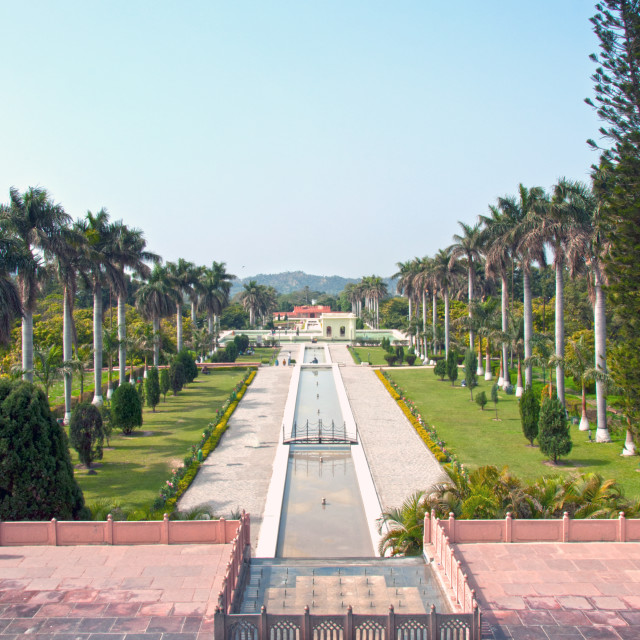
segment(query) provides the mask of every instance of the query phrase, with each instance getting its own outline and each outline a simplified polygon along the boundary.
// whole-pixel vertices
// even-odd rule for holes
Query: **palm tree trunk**
[[[484,375],[483,360],[483,339],[480,335],[478,342],[479,344],[478,349],[479,355],[478,359],[476,375],[480,376]]]
[[[521,363],[520,356],[518,356],[517,367],[517,382],[515,394],[515,397],[518,398],[522,396],[524,391],[522,377],[522,368]]]
[[[152,323],[153,325],[153,357],[154,367],[159,367],[160,347],[160,317],[153,317]],[[145,372],[146,374],[146,367]]]
[[[474,334],[473,329],[471,324],[473,317],[472,312],[473,292],[473,279],[472,264],[471,259],[469,259],[468,274],[468,302],[469,306],[468,313],[470,321],[469,339],[470,343],[469,346],[471,350],[474,350]]]
[[[499,374],[497,383],[499,387],[504,387],[504,353],[501,351],[499,356],[500,362]]]
[[[445,356],[448,357],[449,349],[449,299],[448,290],[445,290],[444,295],[445,316],[444,320],[445,328]]]
[[[100,284],[96,284],[94,288],[94,303],[93,326],[94,360],[94,395],[92,404],[99,406],[103,404],[102,389],[102,372],[103,332],[102,328],[103,318],[102,288]]]
[[[71,324],[72,324],[69,294],[67,287],[65,286],[63,296],[63,362],[69,362],[72,358],[72,339]],[[67,425],[70,423],[71,413],[72,372],[67,368],[64,373],[64,397],[65,407],[64,424]]]
[[[422,311],[423,329],[423,333],[426,333],[426,319],[428,310],[427,307],[427,297],[426,292],[427,291],[423,290],[422,295]]]
[[[119,385],[122,386],[126,381],[126,325],[125,302],[124,296],[118,296],[118,309],[117,313],[118,317],[119,362]]]
[[[22,377],[24,381],[33,382],[33,370],[34,366],[33,361],[33,312],[25,309],[22,321],[22,367],[23,373]]]
[[[634,440],[629,419],[627,419],[628,427],[626,433],[626,437],[625,446],[621,455],[626,456],[631,456],[636,454],[636,449]]]
[[[508,332],[508,283],[506,275],[502,274],[501,282],[502,286],[501,295],[502,330],[505,335]],[[502,383],[505,389],[509,379],[507,372],[508,360],[508,346],[506,342],[502,342]]]
[[[530,276],[529,265],[525,264],[523,270],[524,306],[524,354],[525,360],[530,358],[532,354],[532,340],[533,330],[532,307],[532,298]],[[529,359],[525,370],[525,384],[528,389],[532,384],[532,365]]]
[[[579,426],[579,431],[589,431],[589,423],[586,410],[586,393],[585,384],[583,380],[582,385],[582,407],[581,418]]]
[[[563,267],[560,261],[556,260],[556,288],[555,311],[555,353],[558,358],[564,358],[564,298]],[[565,404],[564,369],[560,361],[556,368],[557,397],[564,407]]]
[[[436,348],[436,338],[437,316],[437,293],[434,288],[432,296],[432,322],[433,344],[433,351],[435,354]]]
[[[491,368],[491,347],[489,339],[487,339],[487,344],[485,368],[485,372],[484,376],[486,381],[489,381],[493,379]]]
[[[208,313],[207,320],[208,318],[208,330],[210,335],[210,339],[214,338],[213,337],[213,315],[212,313]],[[250,309],[250,323],[252,326],[253,322],[252,309]]]
[[[181,303],[177,303],[176,308],[176,321],[177,343],[177,350],[179,353],[182,349],[183,338],[182,305]]]
[[[600,270],[600,265],[596,263],[594,269],[595,300],[594,311],[595,360],[596,369],[601,372],[606,373],[606,319],[605,300],[604,293],[602,289],[602,276]],[[607,426],[605,384],[603,380],[596,380],[597,427],[596,434],[596,442],[611,442],[610,434]]]
[[[192,300],[191,303],[191,320],[194,327],[196,326],[196,301]]]

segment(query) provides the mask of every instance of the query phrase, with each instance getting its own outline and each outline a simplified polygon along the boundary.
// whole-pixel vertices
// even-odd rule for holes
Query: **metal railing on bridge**
[[[346,422],[341,425],[336,425],[334,419],[330,423],[323,423],[321,418],[315,423],[308,420],[304,423],[298,425],[295,420],[288,434],[283,423],[283,442],[286,444],[356,444],[358,441],[356,432],[347,431]]]

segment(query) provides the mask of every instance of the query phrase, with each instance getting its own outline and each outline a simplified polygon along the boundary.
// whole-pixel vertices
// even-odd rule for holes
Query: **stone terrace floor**
[[[30,637],[66,640],[198,640],[213,638],[213,613],[231,551],[231,545],[142,545],[138,546],[59,546],[0,547],[0,639]]]
[[[458,544],[456,548],[483,611],[483,638],[529,640],[611,639],[640,640],[640,543],[519,543],[515,544]]]

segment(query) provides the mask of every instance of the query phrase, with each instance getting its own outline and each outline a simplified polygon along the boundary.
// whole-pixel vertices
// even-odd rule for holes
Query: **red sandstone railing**
[[[240,593],[244,584],[244,577],[249,567],[251,550],[250,543],[250,521],[249,514],[243,513],[236,534],[232,541],[232,545],[231,556],[223,579],[222,588],[218,597],[218,608],[226,613],[231,613],[236,603],[240,601]]]
[[[163,521],[114,521],[110,514],[106,521],[58,521],[54,519],[48,522],[0,522],[0,546],[52,545],[57,546],[96,544],[119,545],[152,544],[227,544],[237,539],[240,534],[248,539],[249,522],[247,514],[240,520],[215,520],[171,521],[165,513]]]
[[[261,614],[225,614],[221,608],[217,609],[214,616],[214,640],[442,640],[480,640],[481,634],[480,612],[477,608],[473,614],[438,614],[432,605],[430,614],[396,614],[392,605],[386,615],[364,614],[354,614],[350,605],[344,615],[311,615],[308,605],[302,614],[268,614],[263,606]]]

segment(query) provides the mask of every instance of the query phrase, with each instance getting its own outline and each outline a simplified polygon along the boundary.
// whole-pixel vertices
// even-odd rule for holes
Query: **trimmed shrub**
[[[540,410],[540,403],[537,394],[528,386],[525,390],[519,401],[519,406],[522,428],[525,438],[533,445],[535,439],[538,435]]]
[[[152,367],[148,372],[148,376],[145,382],[145,393],[147,405],[151,407],[153,412],[155,412],[155,406],[159,403],[161,394],[158,369],[156,367]]]
[[[184,368],[185,384],[192,383],[198,375],[198,368],[195,362],[195,359],[189,351],[185,349],[183,349],[176,355],[174,359],[182,364]]]
[[[166,401],[166,395],[171,387],[170,376],[168,369],[165,368],[160,371],[159,383],[160,385],[160,391],[164,397],[164,401]]]
[[[545,399],[540,410],[538,440],[541,452],[552,460],[555,465],[559,456],[568,455],[572,448],[572,443],[564,407],[557,397]]]
[[[180,361],[174,360],[171,364],[169,370],[170,383],[173,395],[177,395],[183,388],[185,383],[185,376],[184,365]]]
[[[250,342],[249,337],[245,334],[241,334],[234,337],[234,342],[239,353],[240,352],[245,352],[249,347]]]
[[[387,362],[389,366],[393,366],[397,360],[397,356],[393,353],[385,353],[384,358],[386,362]]]
[[[129,384],[125,384],[117,388],[112,396],[111,405],[111,418],[114,425],[122,430],[123,434],[129,434],[137,427],[142,426],[142,404],[138,393],[135,387]]]
[[[416,355],[413,353],[411,353],[406,356],[406,360],[409,366],[413,366],[416,360]]]
[[[484,408],[488,402],[488,400],[485,392],[481,390],[476,396],[475,401],[477,405],[482,409],[480,410],[484,410]]]
[[[447,374],[447,362],[443,359],[441,359],[436,362],[434,369],[434,374],[444,381],[444,378]]]
[[[238,354],[238,350],[236,344],[233,342],[227,344],[224,351],[224,357],[223,361],[226,362],[232,363],[236,361]]]
[[[80,460],[89,469],[93,460],[101,460],[103,456],[103,444],[104,438],[103,421],[100,409],[94,405],[87,403],[82,403],[77,405],[73,411],[70,422],[70,440],[71,444],[77,452]]]
[[[458,377],[458,356],[456,352],[451,348],[447,357],[446,361],[447,375],[453,387]]]
[[[43,391],[29,382],[0,380],[0,520],[14,521],[25,520],[49,520],[54,517],[61,520],[90,519],[90,512],[85,506],[82,492],[74,479],[66,435],[51,413],[47,399]]]
[[[477,386],[477,357],[474,350],[470,349],[467,349],[465,355],[464,363],[465,381],[467,387],[470,389],[471,399],[473,402],[473,387]]]
[[[401,366],[404,360],[404,350],[402,346],[396,346],[395,348],[395,352],[397,359],[398,364]]]

